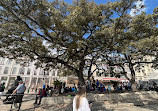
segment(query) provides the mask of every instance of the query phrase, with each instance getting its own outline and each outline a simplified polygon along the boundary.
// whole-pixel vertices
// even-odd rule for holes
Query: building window
[[[2,71],[2,66],[0,66],[0,75]]]
[[[4,64],[5,59],[1,57],[0,58],[0,64]]]
[[[34,72],[34,75],[37,75],[36,69]]]
[[[9,68],[10,67],[5,67],[4,72],[4,74],[8,74]]]
[[[11,64],[11,60],[9,58],[7,61],[7,65],[10,65]]]
[[[1,81],[7,81],[7,77],[1,77]]]
[[[49,75],[49,71],[45,71],[45,75]]]
[[[39,75],[44,75],[44,71],[45,70],[41,69]]]
[[[30,62],[28,64],[29,66],[33,66],[31,65],[34,63]]]
[[[19,70],[19,74],[20,74],[24,75],[25,69],[24,68],[20,68]]]
[[[18,61],[15,62],[17,66],[19,64],[21,63]]]
[[[145,76],[148,74],[144,73],[144,77]]]
[[[54,70],[50,71],[52,72],[52,76],[55,76],[55,71]]]
[[[30,75],[31,70],[29,69],[31,68],[28,68],[27,73],[27,75]]]
[[[16,74],[17,68],[18,67],[14,67],[12,71],[12,74]]]

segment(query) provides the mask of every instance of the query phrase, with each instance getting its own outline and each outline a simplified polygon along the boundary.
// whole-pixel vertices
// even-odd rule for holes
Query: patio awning
[[[116,81],[127,82],[129,80],[122,78],[117,78],[109,77],[105,77],[101,79],[104,80],[109,81],[107,80],[112,81]]]

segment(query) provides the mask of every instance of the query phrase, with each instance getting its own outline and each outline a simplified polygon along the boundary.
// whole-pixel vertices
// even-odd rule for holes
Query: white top
[[[82,97],[79,108],[78,110],[76,108],[76,95],[73,100],[73,111],[87,111],[91,111],[90,107],[89,106],[88,99],[87,101],[86,97]]]

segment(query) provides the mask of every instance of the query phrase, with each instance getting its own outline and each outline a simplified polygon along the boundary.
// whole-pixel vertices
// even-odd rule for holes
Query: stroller
[[[23,95],[24,94],[15,94],[17,95],[12,95],[8,97],[8,99],[4,102],[2,103],[5,104],[11,104],[11,106],[10,111],[12,111],[13,106],[13,104],[15,108],[19,108],[18,109],[17,111],[19,111],[22,103]],[[19,103],[18,107],[17,104],[17,103]]]
[[[10,90],[9,88],[8,91],[5,93],[8,94],[6,97],[5,101],[4,99],[3,102],[4,104],[9,102],[6,101],[11,101],[12,100],[12,96],[11,98],[10,96],[17,87],[19,85],[19,81],[23,79],[19,76],[17,76],[17,78],[11,86]]]
[[[9,89],[8,92],[6,92],[7,95],[5,100],[3,100],[3,104],[11,104],[11,106],[10,111],[12,111],[13,103],[15,107],[18,108],[19,111],[21,106],[23,95],[24,94],[11,95],[16,88],[17,87],[13,87]],[[16,103],[19,103],[19,106],[16,105]]]
[[[8,95],[5,97],[7,98],[3,100],[3,104],[5,104],[10,103],[13,99],[13,97],[11,95],[16,88],[16,86],[14,86],[9,89],[8,90],[5,94]]]
[[[6,101],[3,102],[3,104],[11,104],[10,110],[8,111],[12,111],[13,105],[15,100],[15,96],[9,96]]]

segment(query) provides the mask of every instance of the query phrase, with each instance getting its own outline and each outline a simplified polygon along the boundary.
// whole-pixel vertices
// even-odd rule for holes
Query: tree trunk
[[[132,62],[130,57],[126,55],[125,54],[126,60],[127,60],[129,64],[129,68],[131,72],[131,77],[130,81],[132,88],[133,91],[136,91],[137,90],[135,80],[135,75],[134,66],[133,68],[134,64]]]
[[[131,61],[130,59],[129,66],[131,73],[131,81],[130,79],[131,86],[133,91],[137,91],[135,80],[135,72],[133,66],[134,66],[131,62]]]
[[[78,71],[77,74],[79,81],[81,85],[81,86],[85,85],[84,74],[83,76],[83,71],[85,64],[85,60],[83,58],[81,62],[80,61],[80,66]]]
[[[129,63],[129,67],[131,72],[131,82],[130,80],[131,84],[133,84],[135,83],[135,73],[132,63]]]
[[[85,81],[83,76],[83,72],[79,72],[78,74],[79,74],[78,78],[80,82],[80,84],[81,86],[85,85]]]

